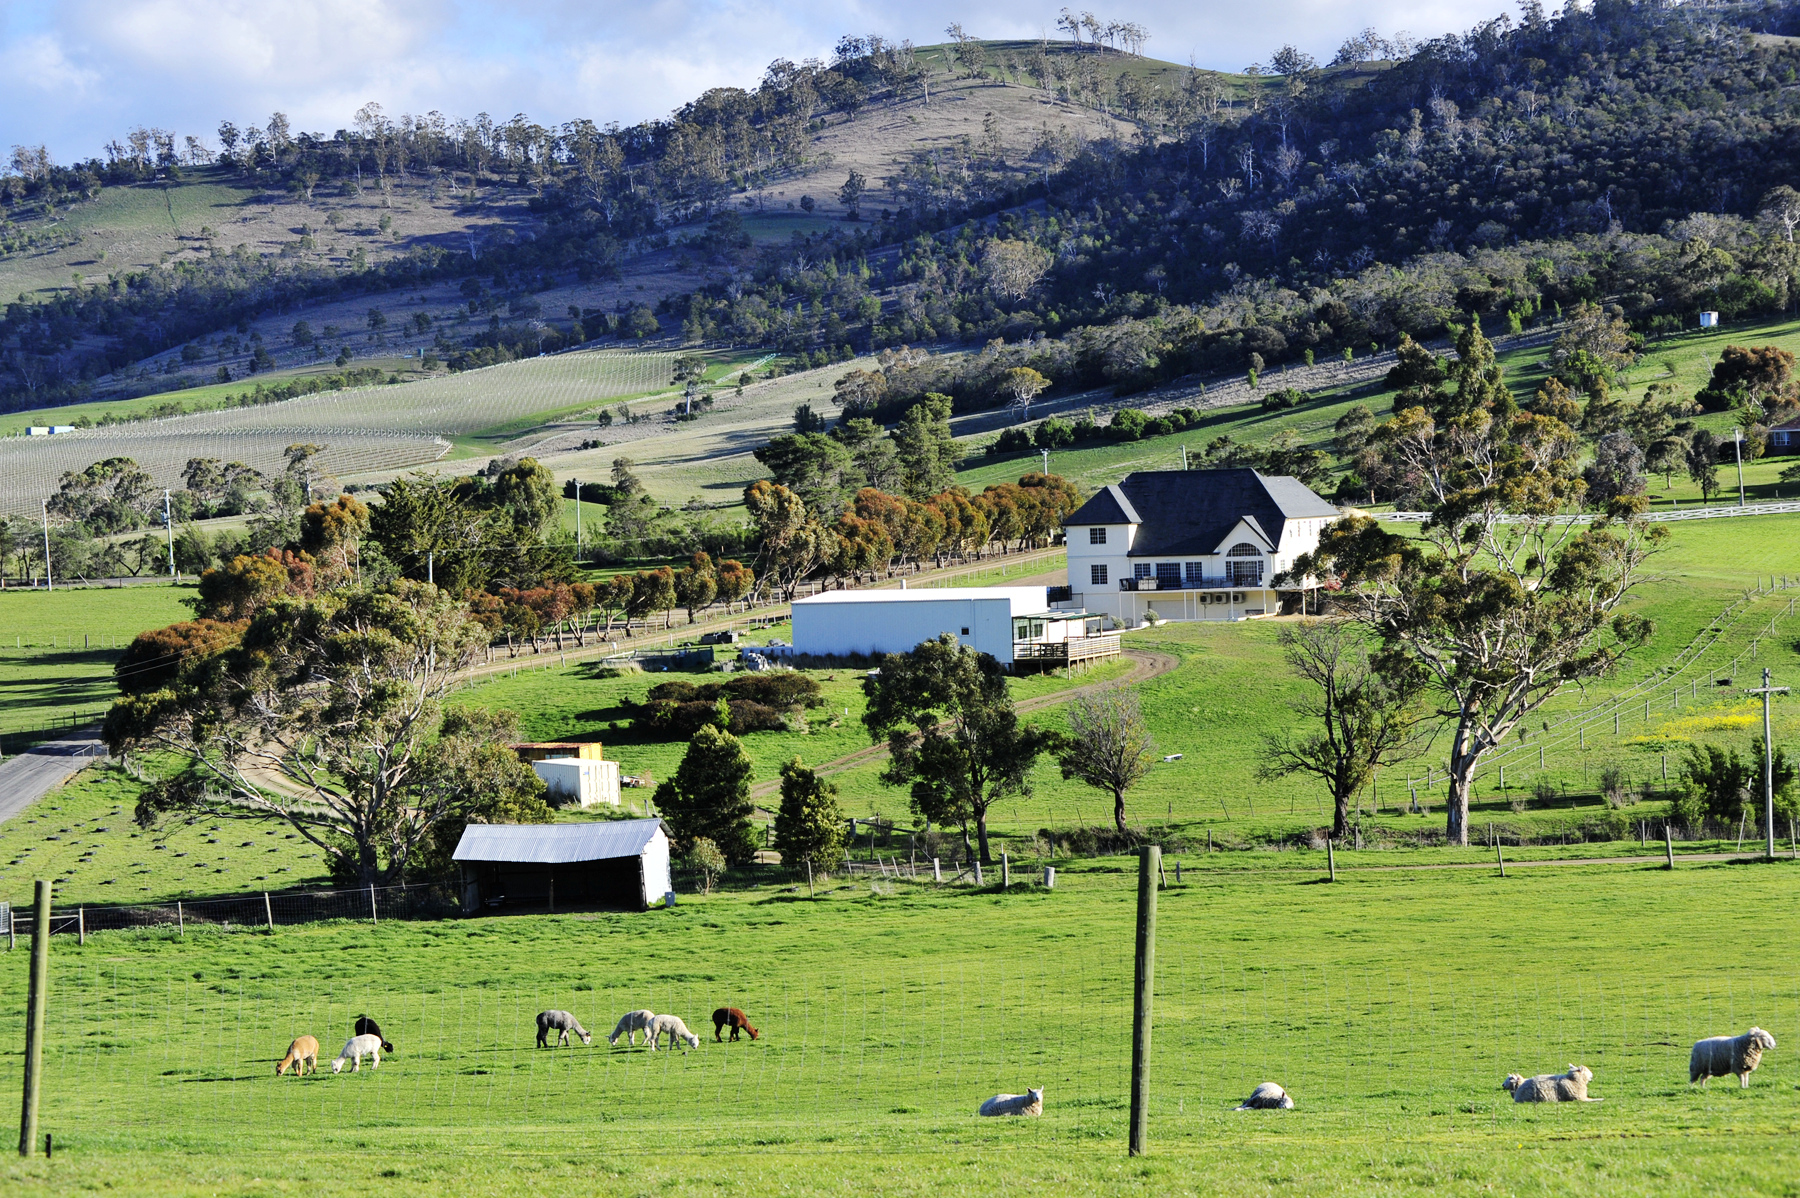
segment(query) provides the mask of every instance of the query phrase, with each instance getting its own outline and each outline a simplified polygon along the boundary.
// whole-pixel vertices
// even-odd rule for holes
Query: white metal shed
[[[830,656],[908,652],[922,642],[946,633],[1009,666],[1014,660],[1014,616],[1045,615],[1047,608],[1045,587],[934,588],[833,591],[793,602],[792,611],[794,650],[800,654]]]
[[[660,819],[646,819],[546,825],[468,825],[453,855],[461,870],[463,911],[469,913],[491,908],[543,905],[551,911],[558,907],[603,906],[648,909],[671,890],[669,837]]]

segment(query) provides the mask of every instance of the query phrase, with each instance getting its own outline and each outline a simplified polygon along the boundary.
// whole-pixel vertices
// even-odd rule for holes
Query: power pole
[[[50,540],[47,513],[47,501],[42,501],[43,521],[43,533],[45,557],[45,576],[47,592],[53,591],[53,587]]]
[[[1049,474],[1048,459],[1048,449],[1046,448],[1041,451],[1043,460],[1043,472],[1046,476]]]
[[[48,961],[51,915],[51,882],[39,878],[36,883],[26,1026],[26,1038],[19,1149],[21,1157],[35,1156],[38,1122],[38,1108],[48,980]]]
[[[1154,989],[1157,883],[1161,868],[1161,847],[1152,845],[1140,849],[1134,981],[1134,1014],[1132,1039],[1130,1117],[1127,1154],[1138,1157],[1146,1152],[1149,1092],[1149,1065],[1152,1035],[1152,1002]]]
[[[574,479],[574,494],[577,518],[577,557],[579,562],[582,551],[583,536],[582,525],[582,498],[580,492],[581,485],[578,479]]]
[[[1764,765],[1766,835],[1766,856],[1772,860],[1775,853],[1775,834],[1772,779],[1773,771],[1770,699],[1773,694],[1790,692],[1788,687],[1775,687],[1771,685],[1771,670],[1767,666],[1763,670],[1763,686],[1758,689],[1749,689],[1747,693],[1760,695],[1762,700],[1765,741],[1764,746],[1765,754]]]
[[[170,492],[165,488],[164,501],[164,507],[165,523],[168,541],[168,561],[170,577],[174,578],[176,573],[173,546],[171,506]]]
[[[1734,438],[1734,447],[1739,489],[1739,507],[1745,507],[1745,495],[1742,468],[1741,437],[1741,429],[1735,426],[1733,430]]]

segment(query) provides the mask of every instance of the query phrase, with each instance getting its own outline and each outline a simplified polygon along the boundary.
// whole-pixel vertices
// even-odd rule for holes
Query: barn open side
[[[655,905],[671,890],[669,837],[660,819],[641,819],[572,824],[532,825],[469,825],[453,854],[461,873],[462,909],[465,915],[514,909],[557,910],[605,908],[643,910]]]

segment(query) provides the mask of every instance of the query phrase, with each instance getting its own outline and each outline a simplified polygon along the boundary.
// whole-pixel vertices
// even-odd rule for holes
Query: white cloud
[[[753,86],[770,60],[828,55],[839,34],[875,32],[924,44],[939,41],[953,19],[980,37],[1054,37],[1058,0],[1007,0],[979,5],[923,0],[901,7],[862,0],[659,0],[630,4],[567,0],[17,0],[7,0],[0,29],[0,125],[10,141],[47,141],[60,161],[86,156],[134,124],[155,125],[185,133],[210,133],[221,119],[260,123],[274,110],[285,111],[296,127],[328,133],[347,124],[356,108],[372,98],[392,113],[439,110],[451,115],[526,113],[551,125],[578,117],[629,122],[665,114],[710,86]],[[1103,19],[1133,20],[1151,29],[1150,54],[1227,70],[1266,59],[1286,41],[1327,60],[1343,37],[1368,25],[1430,37],[1498,13],[1496,0],[1403,0],[1376,8],[1330,0],[1270,0],[1255,6],[1152,1],[1101,12]]]

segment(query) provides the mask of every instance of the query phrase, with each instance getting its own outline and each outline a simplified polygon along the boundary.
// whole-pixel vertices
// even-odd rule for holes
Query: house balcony
[[[1115,633],[1072,638],[1058,642],[1015,642],[1013,647],[1014,669],[1051,669],[1081,664],[1088,661],[1118,655],[1121,648],[1119,635]]]

